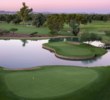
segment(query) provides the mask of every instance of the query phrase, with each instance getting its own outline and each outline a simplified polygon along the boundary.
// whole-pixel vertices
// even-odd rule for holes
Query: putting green
[[[106,50],[101,48],[99,48],[86,44],[79,44],[79,45],[66,42],[51,42],[53,43],[49,43],[43,44],[45,49],[45,47],[49,48],[48,47],[55,50],[55,52],[59,55],[66,57],[68,57],[68,59],[72,57],[73,57],[73,59],[77,58],[78,56],[78,59],[93,58],[95,55],[100,56],[106,53]]]
[[[10,72],[5,75],[4,78],[6,85],[10,91],[14,93],[16,95],[21,97],[34,99],[35,98],[47,98],[59,96],[65,95],[73,92],[83,87],[92,82],[96,79],[98,75],[96,71],[93,70],[88,68],[70,67],[64,67],[58,66],[60,67],[45,67],[38,70],[32,71],[24,71]]]

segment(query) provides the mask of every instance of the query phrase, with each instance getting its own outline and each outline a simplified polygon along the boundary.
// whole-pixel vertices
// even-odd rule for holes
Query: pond
[[[11,69],[12,69],[29,68],[37,66],[54,65],[66,65],[79,66],[86,67],[90,66],[88,67],[101,66],[105,66],[110,65],[110,61],[108,60],[110,57],[110,50],[108,50],[108,52],[104,55],[101,57],[95,59],[89,60],[75,61],[69,60],[65,60],[58,58],[54,55],[55,54],[47,50],[42,48],[42,44],[50,42],[55,42],[54,38],[53,40],[46,39],[44,40],[0,40],[0,66]],[[65,39],[64,40],[65,42]]]

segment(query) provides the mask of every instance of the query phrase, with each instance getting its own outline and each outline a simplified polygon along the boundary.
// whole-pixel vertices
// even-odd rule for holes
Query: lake
[[[0,66],[11,69],[29,68],[33,67],[49,65],[66,65],[79,66],[86,67],[90,66],[88,67],[102,66],[106,66],[110,65],[110,60],[109,62],[110,54],[110,50],[108,50],[108,52],[104,55],[98,58],[97,58],[90,60],[75,61],[73,60],[66,60],[58,58],[54,55],[55,54],[47,50],[42,48],[42,44],[50,42],[54,42],[54,38],[53,40],[45,39],[43,40],[0,40]]]

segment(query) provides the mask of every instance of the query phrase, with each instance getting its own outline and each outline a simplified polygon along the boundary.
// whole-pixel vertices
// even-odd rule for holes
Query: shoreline
[[[6,36],[2,37],[0,35],[0,39],[30,39],[28,40],[37,39],[44,39],[57,38],[66,38],[73,37],[74,38],[76,36],[46,36],[36,37],[38,36],[32,37],[27,36],[23,37],[19,37],[15,36],[14,38],[14,36],[8,37],[9,36],[5,37]]]
[[[81,60],[87,60],[95,58],[94,56],[88,57],[69,57],[61,55],[57,53],[56,54],[56,50],[52,48],[50,48],[46,46],[45,45],[44,43],[42,47],[45,49],[49,50],[49,51],[54,53],[56,57],[67,60],[78,60],[76,61]]]

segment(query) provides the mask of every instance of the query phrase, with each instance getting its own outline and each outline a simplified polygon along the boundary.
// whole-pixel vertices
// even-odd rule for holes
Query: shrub
[[[38,33],[39,32],[34,32],[30,34],[31,37],[37,35]]]
[[[0,31],[0,35],[3,35],[3,31],[1,29]]]
[[[10,31],[13,32],[14,35],[14,32],[18,30],[17,28],[11,28]]]
[[[94,33],[83,33],[80,37],[80,41],[97,41],[95,40],[101,41],[102,39],[103,38],[98,35]]]
[[[10,31],[6,30],[1,30],[0,28],[0,35],[3,35],[5,33],[10,33]]]
[[[110,36],[110,31],[105,31],[105,35],[108,36]]]

